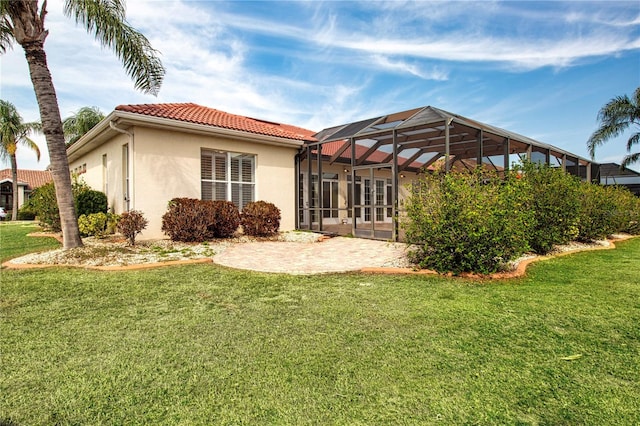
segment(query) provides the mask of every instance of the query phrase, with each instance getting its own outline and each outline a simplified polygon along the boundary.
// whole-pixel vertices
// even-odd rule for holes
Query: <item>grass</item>
[[[534,265],[526,278],[509,281],[477,282],[441,277],[340,274],[307,277],[239,272],[207,264],[126,272],[98,272],[67,268],[17,271],[2,270],[0,340],[0,423],[22,425],[55,424],[329,424],[519,424],[523,425],[640,424],[640,238],[620,243],[618,249],[575,254]],[[20,247],[30,242],[19,231],[2,226],[2,259],[7,238]]]
[[[12,258],[29,253],[49,250],[62,247],[61,245],[55,238],[25,238],[26,234],[39,231],[41,229],[32,222],[23,221],[25,222],[0,222],[0,263],[4,262]]]

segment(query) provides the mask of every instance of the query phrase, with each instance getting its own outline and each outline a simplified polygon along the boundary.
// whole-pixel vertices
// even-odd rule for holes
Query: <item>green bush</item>
[[[29,201],[22,207],[27,211],[32,212],[42,225],[56,232],[61,230],[60,218],[54,184],[52,181],[32,191]],[[94,213],[107,211],[106,204],[106,196],[101,192],[92,190],[84,181],[74,176],[72,183],[72,190],[74,198],[77,215]],[[82,213],[79,208],[83,209]]]
[[[39,223],[55,232],[61,231],[60,219],[55,190],[53,182],[50,182],[35,189],[32,193],[29,200],[23,207],[25,209],[34,213]]]
[[[521,255],[529,249],[527,236],[530,232],[533,221],[533,213],[525,207],[531,202],[526,182],[517,178],[511,172],[504,181],[496,175],[478,171],[471,173],[452,172],[447,174],[427,174],[411,188],[411,194],[405,201],[407,220],[403,222],[407,242],[418,247],[413,253],[413,260],[420,266],[442,272],[468,272],[491,273],[500,270],[505,263]]]
[[[82,189],[75,197],[76,213],[79,217],[83,215],[89,215],[95,213],[107,213],[108,207],[107,196],[102,192],[90,189]]]
[[[246,203],[241,215],[241,223],[245,234],[252,236],[271,236],[277,234],[279,229],[281,214],[280,210],[274,204],[263,201]]]
[[[233,236],[240,223],[240,215],[237,208],[232,202],[222,201],[207,201],[189,198],[176,198],[169,201],[168,210],[162,217],[162,231],[175,241],[200,242],[218,238],[227,238]]]
[[[121,215],[118,221],[117,230],[125,236],[130,245],[134,246],[136,236],[146,228],[148,221],[140,211],[132,210],[133,211],[126,212]]]
[[[568,243],[578,236],[578,226],[580,211],[580,182],[578,178],[567,173],[561,169],[532,163],[525,163],[518,172],[530,192],[529,203],[524,207],[534,213],[533,227],[529,236],[529,245],[536,253],[545,254],[552,250],[555,245]]]
[[[583,241],[589,241],[608,238],[606,237],[620,230],[623,226],[623,218],[618,212],[618,201],[615,196],[615,188],[611,187],[605,187],[594,184],[583,184],[581,190],[581,195],[580,199],[581,205],[579,220],[579,230],[577,239]]]
[[[115,232],[119,218],[119,216],[114,214],[101,212],[99,213],[94,213],[87,215],[81,215],[78,219],[79,229],[82,236],[94,236],[100,238],[102,238],[107,235]]]
[[[20,208],[20,210],[18,210],[18,220],[33,220],[37,217],[35,213],[28,209]],[[24,207],[24,206],[25,205],[21,206]]]
[[[605,238],[617,232],[624,232],[632,234],[638,234],[640,215],[640,199],[636,197],[625,187],[613,186],[603,186],[591,184],[585,184],[582,191],[581,201],[580,230],[578,239],[587,241]]]

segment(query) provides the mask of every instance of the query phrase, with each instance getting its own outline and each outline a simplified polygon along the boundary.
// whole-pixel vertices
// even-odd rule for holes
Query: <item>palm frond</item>
[[[600,123],[600,127],[594,131],[587,142],[587,147],[592,158],[594,158],[596,148],[604,143],[608,140],[621,135],[633,124],[640,125],[640,87],[634,91],[634,99],[631,99],[627,96],[618,96],[610,100],[606,105],[602,107],[598,113],[597,118]],[[633,135],[627,144],[630,151],[630,146],[638,142]]]
[[[13,34],[13,28],[11,24],[4,11],[1,11],[2,15],[0,19],[0,53],[3,54],[7,52],[12,46],[15,40]],[[2,2],[4,5],[4,0]]]
[[[75,142],[83,136],[99,123],[105,117],[98,107],[83,107],[71,116],[63,120],[63,130],[67,144],[71,144]]]
[[[640,159],[640,151],[636,153],[625,156],[622,162],[621,166],[623,167],[627,167],[632,164],[639,161]]]
[[[628,139],[627,146],[627,151],[631,152],[633,145],[634,145],[640,142],[640,132],[634,134]]]
[[[144,92],[157,95],[165,75],[165,70],[158,56],[159,52],[152,48],[150,43],[146,37],[129,25],[125,18],[125,11],[124,2],[120,0],[66,0],[64,10],[66,15],[74,18],[76,22],[80,23],[105,46],[113,49],[122,62],[126,71],[134,81],[135,88]]]
[[[22,121],[22,118],[13,104],[4,100],[0,100],[0,157],[6,158],[15,154],[19,144],[26,146],[36,153],[38,160],[40,159],[40,150],[36,143],[27,136],[31,133],[39,131],[41,127],[40,123],[30,122],[26,123]]]

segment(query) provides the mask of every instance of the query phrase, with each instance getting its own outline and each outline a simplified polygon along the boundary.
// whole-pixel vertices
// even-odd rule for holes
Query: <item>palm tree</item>
[[[591,157],[595,157],[595,151],[596,147],[604,143],[611,138],[619,136],[632,125],[640,126],[640,86],[635,90],[633,98],[630,99],[627,95],[615,97],[608,102],[605,106],[601,108],[598,114],[598,119],[600,126],[590,137],[587,144]],[[625,167],[639,160],[640,160],[640,152],[632,153],[632,147],[640,142],[640,132],[636,132],[631,135],[627,142],[627,150],[629,155],[625,156],[620,166]]]
[[[63,120],[63,129],[66,142],[69,146],[74,143],[90,130],[98,124],[105,116],[99,109],[98,107],[83,107],[74,114]]]
[[[47,4],[46,0],[39,6],[39,0],[0,0],[0,53],[6,52],[15,41],[24,49],[32,82],[39,107],[42,126],[50,157],[52,173],[60,215],[63,238],[63,245],[65,249],[83,246],[78,228],[62,123],[56,93],[48,66],[44,46],[48,31],[45,27],[46,8]],[[105,46],[113,49],[122,62],[127,73],[133,78],[136,89],[156,95],[162,83],[165,71],[159,58],[147,39],[126,22],[124,0],[64,0],[64,14],[84,26],[86,30]]]
[[[4,100],[0,100],[0,157],[9,158],[12,172],[12,220],[17,220],[18,210],[18,185],[16,152],[18,144],[22,144],[35,152],[38,160],[40,159],[40,151],[38,145],[28,137],[29,133],[34,132],[39,132],[41,129],[40,123],[34,122],[25,123],[13,104]]]

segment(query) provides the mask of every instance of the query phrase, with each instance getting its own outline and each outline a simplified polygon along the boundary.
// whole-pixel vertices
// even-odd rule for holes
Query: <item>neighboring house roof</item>
[[[636,177],[640,176],[640,173],[637,172],[628,168],[622,169],[620,165],[616,163],[600,163],[600,174],[602,178],[607,176],[614,177]]]
[[[314,141],[313,136],[316,132],[290,125],[247,117],[233,114],[191,103],[167,103],[159,104],[119,105],[116,110],[152,116],[229,129],[264,135],[297,140]]]
[[[26,185],[30,189],[35,189],[53,180],[52,176],[50,171],[31,170],[19,169],[17,171],[18,179],[18,183]],[[11,169],[0,170],[0,181],[12,181],[12,173]]]

